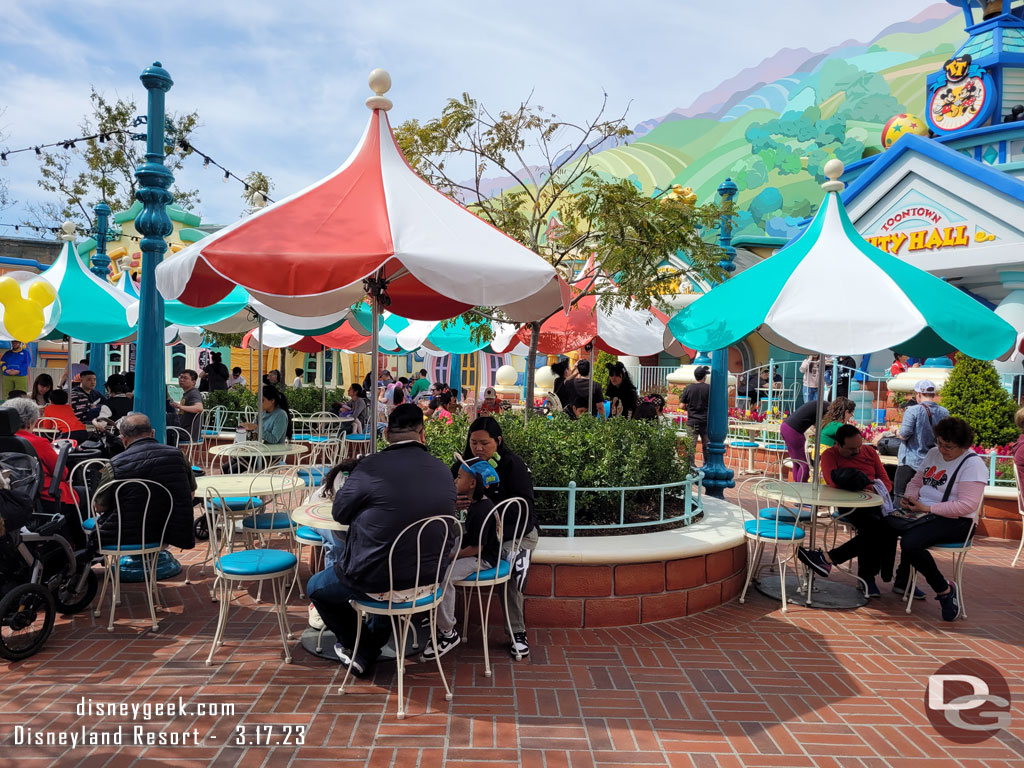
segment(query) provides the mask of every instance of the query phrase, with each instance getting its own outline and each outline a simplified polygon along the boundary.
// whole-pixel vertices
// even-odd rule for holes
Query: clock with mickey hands
[[[994,82],[985,70],[973,64],[969,53],[949,60],[944,64],[943,71],[932,85],[929,95],[927,120],[930,128],[937,134],[946,134],[984,125],[990,117],[996,102]]]

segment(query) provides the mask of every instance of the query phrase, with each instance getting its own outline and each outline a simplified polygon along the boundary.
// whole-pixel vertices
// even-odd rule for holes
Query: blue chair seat
[[[318,486],[322,484],[325,477],[332,467],[325,465],[316,465],[318,466],[304,467],[299,468],[297,474],[307,486]]]
[[[300,526],[295,530],[295,535],[300,539],[315,544],[324,544],[324,539],[314,528],[307,526]]]
[[[257,510],[262,509],[264,505],[261,499],[257,497],[225,497],[224,501],[229,511],[240,512],[249,509]],[[207,499],[205,505],[207,509],[214,509],[216,505],[212,499]]]
[[[201,467],[193,465],[191,468],[194,476],[197,477],[201,477],[205,475],[205,470]]]
[[[729,445],[732,447],[741,448],[755,448],[759,447],[759,443],[752,441],[744,441],[730,441]]]
[[[804,530],[798,527],[794,529],[794,525],[782,522],[758,519],[746,521],[744,525],[745,530],[748,534],[755,535],[766,539],[789,540],[801,540],[804,536]]]
[[[787,449],[784,443],[766,443],[764,447],[769,451],[776,451],[785,452]]]
[[[959,549],[964,547],[964,542],[956,542],[954,543],[943,543],[931,545],[932,548],[955,549]],[[971,547],[971,542],[967,542],[967,547]]]
[[[91,531],[95,530],[96,526],[96,519],[93,517],[89,517],[83,521],[82,526],[85,531]]]
[[[155,549],[160,547],[160,542],[155,542],[147,543],[143,545],[122,542],[120,547],[116,544],[105,545],[100,548],[102,552],[113,553],[123,550],[130,550],[142,548],[151,549]]]
[[[284,530],[292,527],[292,524],[287,513],[281,512],[276,513],[265,513],[254,515],[243,520],[242,524],[244,529],[266,530]]]
[[[367,433],[358,433],[356,434],[351,434],[346,436],[346,442],[368,442],[371,436]]]
[[[415,601],[395,602],[390,605],[392,610],[407,610],[414,607],[426,606],[440,599],[443,593],[443,589],[439,588],[433,593],[427,594]],[[359,606],[363,606],[369,608],[387,610],[389,606],[387,601],[381,601],[363,600],[361,601],[356,601]]]
[[[509,562],[503,559],[499,563],[497,567],[483,570],[471,574],[460,580],[460,583],[465,582],[484,582],[507,576],[510,572],[511,566]]]
[[[773,507],[759,509],[759,518],[767,520],[778,520],[785,523],[792,523],[796,521],[798,516],[800,521],[804,522],[812,520],[812,512],[809,508],[797,511],[792,508],[784,507],[780,509]]]
[[[297,565],[297,557],[292,553],[276,549],[255,549],[235,552],[223,555],[217,559],[216,564],[220,571],[226,575],[243,576],[254,576],[267,575],[285,571]]]

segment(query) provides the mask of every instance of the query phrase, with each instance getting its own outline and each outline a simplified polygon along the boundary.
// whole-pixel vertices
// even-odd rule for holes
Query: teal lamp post
[[[720,348],[711,353],[710,397],[708,415],[708,454],[702,468],[705,474],[704,485],[709,495],[722,498],[726,489],[734,486],[733,471],[726,466],[724,460],[726,447],[725,442],[728,426],[728,348]],[[731,243],[732,216],[725,213],[721,218],[719,243],[724,256],[718,265],[729,274],[735,270],[734,258],[737,253]],[[731,204],[739,188],[728,178],[717,188],[724,204]]]
[[[169,190],[174,176],[164,165],[165,93],[174,85],[171,77],[158,61],[143,71],[140,78],[148,93],[146,161],[135,171],[139,184],[135,197],[144,205],[135,222],[136,228],[143,237],[140,244],[142,255],[135,398],[135,408],[150,417],[159,442],[166,442],[165,397],[164,322],[164,302],[156,286],[155,271],[167,248],[165,237],[174,231],[165,207],[174,200]]]
[[[102,280],[106,280],[110,272],[109,267],[111,261],[106,252],[106,245],[109,217],[111,213],[111,209],[105,202],[101,202],[93,208],[96,215],[96,228],[95,232],[96,244],[91,260],[91,271]],[[106,364],[106,345],[101,343],[92,343],[90,347],[89,362],[90,369],[98,374],[96,388],[101,394],[105,394]]]

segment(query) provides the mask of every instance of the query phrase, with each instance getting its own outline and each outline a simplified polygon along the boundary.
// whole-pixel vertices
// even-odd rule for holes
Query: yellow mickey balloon
[[[37,280],[30,284],[28,291],[28,298],[43,307],[48,306],[53,303],[57,296],[56,289],[49,283],[44,280]]]
[[[56,290],[44,280],[37,280],[29,285],[27,299],[23,297],[20,283],[7,275],[0,279],[0,304],[4,309],[3,323],[9,336],[18,341],[31,342],[40,336],[45,325],[44,308],[56,300]]]

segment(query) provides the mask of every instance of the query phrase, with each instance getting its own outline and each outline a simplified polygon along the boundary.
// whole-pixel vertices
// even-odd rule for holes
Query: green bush
[[[238,421],[238,413],[247,407],[256,410],[258,406],[255,393],[244,387],[237,386],[227,390],[210,392],[204,394],[204,407],[208,410],[222,404],[229,412],[223,428],[230,429],[236,428]],[[283,388],[290,409],[308,415],[321,411],[321,392],[319,388],[310,387],[301,389]],[[343,389],[332,389],[326,391],[326,402],[328,409],[332,402],[347,402],[348,399]]]
[[[534,418],[525,424],[520,414],[502,414],[496,417],[501,425],[505,443],[524,460],[532,472],[534,487],[566,487],[571,480],[579,487],[619,487],[662,484],[682,481],[690,471],[693,449],[692,439],[678,437],[674,425],[664,421],[637,421],[617,418],[605,421],[586,416],[574,421],[560,413],[551,418]],[[433,455],[450,464],[454,453],[465,450],[469,420],[460,414],[450,426],[433,420],[427,423],[427,447]],[[576,505],[578,524],[601,524],[619,522],[620,495],[616,493],[579,492]],[[626,522],[636,522],[658,516],[660,501],[659,491],[632,491],[626,497]],[[566,492],[541,492],[535,496],[541,524],[565,524],[567,505]]]
[[[976,444],[986,447],[1000,446],[1015,441],[1018,434],[1013,420],[1017,405],[1010,394],[1002,387],[997,371],[991,363],[958,354],[954,368],[941,393],[941,403],[952,415],[966,420],[976,432]]]

